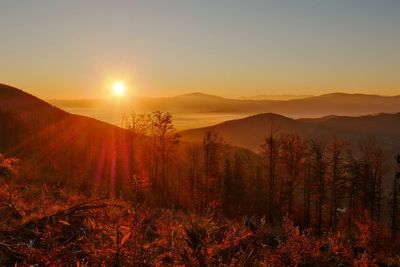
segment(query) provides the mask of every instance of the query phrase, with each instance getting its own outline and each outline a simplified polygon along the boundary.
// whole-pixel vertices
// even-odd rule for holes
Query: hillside
[[[0,84],[0,105],[1,109],[5,110],[10,109],[17,111],[21,115],[32,114],[40,112],[44,112],[48,115],[51,114],[55,114],[61,116],[67,114],[61,110],[38,98],[19,89],[4,84]],[[46,115],[42,117],[47,117]]]
[[[357,143],[362,140],[372,137],[378,139],[387,150],[400,151],[400,113],[394,114],[386,114],[370,115],[358,117],[340,116],[331,116],[313,119],[293,119],[280,115],[268,113],[251,116],[241,119],[229,121],[209,127],[189,130],[181,132],[183,139],[193,141],[200,141],[205,130],[211,129],[217,132],[227,140],[230,144],[254,150],[258,149],[259,145],[263,143],[264,139],[268,134],[272,125],[282,133],[296,133],[303,137],[325,139],[336,137],[345,138],[353,143]]]
[[[27,172],[36,173],[43,178],[50,179],[54,177],[65,182],[70,182],[71,177],[81,182],[81,186],[85,187],[99,181],[104,182],[113,177],[118,177],[118,181],[114,181],[116,187],[121,187],[122,183],[130,180],[131,174],[126,162],[128,157],[127,145],[129,141],[127,133],[124,129],[93,119],[82,116],[69,114],[35,97],[15,88],[2,85],[0,89],[0,102],[3,112],[2,119],[10,119],[13,123],[1,123],[2,130],[1,134],[3,147],[8,148],[7,152],[23,159],[30,164],[25,164]],[[374,136],[381,144],[389,157],[400,150],[400,113],[394,114],[388,114],[368,115],[359,117],[341,116],[329,116],[313,119],[294,119],[272,113],[264,113],[240,119],[227,121],[210,127],[194,129],[181,132],[183,141],[192,141],[197,142],[202,141],[204,130],[209,129],[215,130],[231,145],[257,151],[267,135],[272,125],[282,133],[296,133],[303,137],[309,138],[328,139],[336,136],[343,138],[356,145],[361,141]],[[312,103],[336,103],[332,99],[345,105],[350,105],[352,99],[359,107],[368,100],[396,102],[396,97],[388,98],[376,96],[332,94],[323,96],[285,102],[309,102],[308,106],[313,107]],[[172,103],[178,106],[183,104],[194,107],[196,102],[200,106],[206,106],[206,103],[231,103],[232,107],[243,102],[239,100],[228,100],[218,97],[196,93],[176,97]],[[139,156],[145,161],[146,155]]]
[[[46,102],[19,89],[2,84],[0,84],[0,149],[6,149],[12,147],[21,140],[33,135],[65,117],[68,115],[66,112],[47,103]]]
[[[129,170],[123,168],[127,153],[126,147],[127,139],[126,131],[110,124],[82,116],[69,114],[41,100],[18,89],[1,84],[0,91],[0,105],[5,112],[2,113],[0,124],[6,131],[0,131],[3,145],[3,151],[10,155],[16,156],[24,161],[24,168],[21,175],[31,179],[40,179],[57,184],[69,184],[86,188],[95,184],[110,187],[110,178],[114,179],[112,187],[121,187],[123,181],[127,181],[130,176]]]
[[[384,156],[392,157],[400,148],[400,114],[384,114],[355,117],[333,115],[314,119],[295,119],[272,113],[264,113],[207,127],[182,132],[183,139],[194,143],[181,142],[173,128],[171,115],[161,112],[156,112],[135,122],[135,130],[144,125],[150,130],[132,135],[126,130],[88,117],[69,114],[19,90],[7,87],[5,91],[7,110],[0,113],[5,120],[0,125],[17,125],[2,136],[9,148],[0,150],[0,217],[5,218],[0,226],[0,260],[10,265],[32,263],[45,265],[51,262],[74,263],[115,263],[115,259],[127,265],[171,265],[171,255],[181,265],[202,266],[206,263],[221,265],[238,265],[249,249],[259,254],[248,262],[271,261],[278,254],[285,260],[279,266],[294,265],[287,261],[286,251],[293,256],[293,250],[299,248],[295,255],[296,259],[306,251],[315,251],[312,258],[306,256],[308,265],[325,265],[333,259],[325,251],[325,247],[341,244],[346,251],[340,262],[353,263],[358,249],[378,252],[367,255],[384,263],[392,240],[386,233],[391,229],[387,222],[390,217],[390,194],[393,184],[394,160],[385,162]],[[286,136],[281,139],[283,144],[274,156],[277,163],[273,171],[263,157],[246,149],[256,150],[273,127],[283,133],[296,133],[305,138],[329,139],[335,136],[345,138],[355,146],[368,137],[376,137],[384,150],[372,143],[364,142],[368,150],[349,155],[346,147],[337,142],[336,151],[319,142],[307,142],[294,136]],[[208,96],[194,94],[181,97],[182,103],[190,103],[200,97],[207,102],[225,100]],[[368,235],[374,245],[378,239],[387,244],[380,250],[365,243],[362,235]],[[361,219],[338,213],[329,225],[330,213],[324,211],[348,210]],[[204,130],[212,128],[233,146],[226,145],[217,135],[209,134],[203,142]],[[36,118],[43,122],[39,128],[25,129],[29,122],[26,118]],[[341,171],[340,179],[333,184],[337,171]],[[204,254],[198,254],[198,243],[203,247]],[[355,200],[357,209],[348,200],[348,196]],[[329,159],[339,154],[336,164]],[[210,250],[216,250],[209,257],[204,255]],[[354,231],[360,238],[352,240]],[[337,187],[339,183],[352,186]],[[331,232],[337,226],[340,232]],[[14,139],[18,131],[22,135]],[[274,255],[270,259],[263,255]]]
[[[53,123],[54,123],[68,115],[66,112],[43,101],[36,97],[16,88],[2,84],[0,84],[0,123],[0,129],[2,140],[6,139],[6,135],[16,135],[23,134],[28,135],[47,127]],[[20,131],[16,130],[18,125],[12,125],[5,120],[10,116],[16,116],[19,124]]]

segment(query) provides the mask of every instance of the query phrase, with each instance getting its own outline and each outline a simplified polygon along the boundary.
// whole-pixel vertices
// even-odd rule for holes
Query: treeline
[[[32,136],[32,148],[23,155],[31,155],[29,161],[25,161],[25,172],[21,169],[21,177],[33,178],[33,171],[38,170],[39,174],[35,180],[58,186],[71,186],[86,194],[129,199],[135,202],[147,202],[158,207],[180,208],[203,215],[213,210],[234,220],[246,216],[262,218],[271,225],[278,225],[288,218],[305,229],[313,229],[318,236],[345,230],[350,236],[358,221],[368,218],[383,225],[389,230],[392,241],[396,241],[398,233],[400,186],[399,175],[387,167],[396,161],[387,157],[377,142],[372,139],[363,141],[359,144],[351,144],[342,139],[324,140],[304,138],[292,133],[283,133],[273,125],[257,152],[230,146],[221,136],[211,130],[205,131],[202,143],[183,143],[174,128],[171,114],[158,111],[150,114],[132,114],[123,116],[122,124],[125,130],[96,122],[73,118],[65,123],[53,125],[38,137]],[[2,112],[0,116],[1,121],[15,118],[13,122],[2,121],[0,134],[8,134],[0,139],[9,146],[15,143],[9,139],[15,127],[20,127],[17,118],[10,113]],[[39,149],[41,157],[34,156]],[[76,135],[73,130],[80,129]]]
[[[280,132],[278,128],[272,126],[263,144],[260,144],[259,153],[229,146],[217,133],[211,130],[205,131],[202,144],[179,143],[179,135],[175,133],[171,117],[168,113],[156,112],[149,115],[133,115],[124,117],[124,125],[130,132],[130,141],[131,168],[138,183],[147,178],[151,188],[149,197],[159,205],[182,207],[198,213],[204,213],[211,209],[233,218],[244,216],[265,216],[265,220],[273,225],[282,223],[286,217],[303,227],[313,229],[318,236],[339,230],[351,233],[357,222],[367,217],[390,227],[392,239],[396,241],[396,233],[398,228],[399,174],[389,173],[386,165],[395,159],[385,159],[385,153],[374,139],[365,140],[356,146],[338,138],[329,141],[323,140],[302,138],[294,133],[289,134]],[[137,167],[143,159],[139,155],[146,154],[149,158],[147,171],[141,172]],[[391,177],[393,187],[385,193],[383,187],[384,177]],[[144,146],[139,140],[149,137],[150,146]],[[136,189],[141,190],[139,185]]]
[[[351,240],[341,231],[327,233],[319,237],[306,228],[302,230],[295,226],[289,218],[278,225],[267,224],[264,218],[250,218],[245,216],[242,220],[229,219],[221,214],[221,208],[198,215],[184,209],[160,209],[126,199],[89,197],[74,192],[67,188],[54,188],[46,185],[42,186],[17,180],[20,168],[25,163],[13,158],[9,158],[0,154],[0,213],[2,220],[0,224],[0,262],[5,266],[18,265],[71,265],[82,266],[101,265],[124,266],[168,266],[172,265],[193,266],[251,266],[256,265],[267,266],[398,266],[400,262],[399,256],[385,237],[385,227],[373,221],[367,216],[357,223],[353,233],[355,239]]]

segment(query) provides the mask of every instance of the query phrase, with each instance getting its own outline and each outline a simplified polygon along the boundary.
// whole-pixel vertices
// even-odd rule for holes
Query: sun
[[[125,85],[121,82],[116,82],[115,84],[114,82],[112,89],[113,89],[113,93],[116,95],[123,95],[125,92]]]

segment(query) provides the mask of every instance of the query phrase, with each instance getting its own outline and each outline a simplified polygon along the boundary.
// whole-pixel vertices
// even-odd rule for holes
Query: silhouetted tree
[[[399,204],[400,178],[400,155],[399,153],[396,157],[396,161],[398,166],[398,169],[395,175],[393,180],[392,197],[392,208],[391,221],[392,237],[392,241],[394,245],[396,244],[397,240],[398,222],[399,218],[399,209],[398,211]]]
[[[230,216],[240,214],[244,203],[244,198],[243,200],[244,192],[244,188],[243,177],[244,173],[242,160],[239,154],[235,153],[233,161],[234,161],[233,167],[229,158],[227,158],[224,169],[223,184],[223,208],[224,212]]]
[[[278,130],[272,123],[271,125],[269,135],[265,139],[264,143],[261,147],[264,159],[266,163],[268,190],[267,194],[268,194],[267,208],[266,212],[268,216],[268,219],[273,225],[275,222],[276,209],[277,207],[275,198],[277,194],[276,190],[277,168],[281,147],[281,143],[278,134]]]
[[[325,188],[326,160],[326,153],[325,155],[326,145],[322,141],[311,139],[309,143],[309,147],[311,158],[311,167],[313,180],[312,181],[313,186],[314,190],[313,195],[315,199],[315,207],[316,223],[318,236],[322,236],[323,218],[323,207],[325,203],[325,195],[326,193]]]
[[[167,168],[170,157],[173,151],[179,142],[180,135],[176,133],[174,127],[172,123],[172,118],[171,114],[162,112],[161,111],[157,111],[152,113],[151,118],[151,123],[150,127],[153,141],[153,159],[152,178],[153,182],[157,189],[163,192],[162,195],[164,197],[169,196],[169,192],[170,186],[166,179]]]
[[[336,232],[337,218],[337,213],[339,198],[344,192],[345,182],[343,171],[344,173],[344,161],[343,154],[344,150],[348,145],[346,141],[336,138],[334,138],[332,142],[328,147],[329,153],[329,157],[331,173],[330,195],[329,221],[329,225],[332,232]]]
[[[307,148],[304,154],[304,176],[303,187],[304,209],[304,227],[308,228],[309,226],[310,228],[311,220],[311,195],[312,191],[311,174],[311,155],[310,151],[307,146]]]
[[[188,159],[189,164],[188,169],[188,179],[189,187],[188,189],[190,197],[190,204],[195,206],[198,202],[198,197],[200,181],[201,172],[200,168],[201,162],[201,148],[199,145],[195,144],[189,144],[186,150],[186,155]]]
[[[348,181],[348,203],[347,205],[348,209],[347,216],[348,222],[349,232],[352,233],[354,224],[355,224],[356,220],[358,214],[363,212],[362,206],[363,198],[363,183],[364,185],[363,178],[361,172],[362,162],[354,157],[351,151],[348,151],[347,156],[345,167],[346,173],[346,177]]]
[[[211,195],[217,196],[220,189],[220,162],[224,145],[223,139],[215,132],[211,130],[207,130],[204,134],[203,141],[204,161],[205,183],[204,205],[208,205],[210,200]]]
[[[289,217],[292,217],[294,201],[294,188],[298,180],[300,174],[304,153],[305,147],[304,143],[298,135],[292,134],[288,134],[282,138],[282,154],[281,152],[282,161],[286,170],[287,176],[284,182],[285,186],[284,194],[287,199],[287,213]]]
[[[123,115],[123,127],[128,130],[128,154],[129,160],[131,181],[131,185],[136,188],[132,188],[133,190],[137,190],[138,184],[138,174],[137,161],[138,153],[140,146],[139,147],[140,142],[145,136],[145,135],[149,133],[151,118],[148,114],[137,114],[133,112],[129,115]]]
[[[373,219],[379,221],[380,219],[382,192],[381,186],[382,184],[382,179],[384,172],[383,166],[385,160],[383,151],[375,139],[369,139],[361,144],[360,148],[362,152],[362,159],[364,180],[363,181],[363,189],[364,193],[363,204],[364,208],[369,211]]]

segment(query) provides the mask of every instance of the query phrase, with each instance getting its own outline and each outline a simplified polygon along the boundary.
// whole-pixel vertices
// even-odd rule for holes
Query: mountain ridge
[[[141,113],[150,112],[156,110],[161,110],[169,112],[173,114],[196,113],[215,113],[240,114],[277,113],[285,116],[298,118],[315,117],[321,117],[331,115],[341,115],[358,116],[370,114],[375,114],[383,112],[390,113],[400,112],[400,96],[385,96],[362,94],[334,93],[304,98],[286,100],[250,99],[243,99],[227,98],[196,92],[170,97],[147,97],[139,96],[131,98],[131,102],[127,101],[126,109],[134,109],[135,112]],[[107,108],[107,101],[84,100],[70,101],[54,100],[50,102],[60,107],[73,108]]]
[[[268,134],[268,130],[274,127],[281,133],[296,133],[303,137],[308,138],[327,139],[335,137],[339,137],[357,143],[362,139],[375,138],[379,140],[390,150],[400,150],[400,113],[382,113],[375,115],[353,116],[341,116],[333,115],[319,118],[295,119],[272,113],[264,113],[246,117],[241,119],[232,120],[210,126],[181,131],[182,138],[187,141],[200,141],[205,131],[212,130],[218,133],[229,143],[235,146],[243,147],[248,149],[255,150],[263,143],[264,139]],[[392,143],[396,145],[391,147]]]

